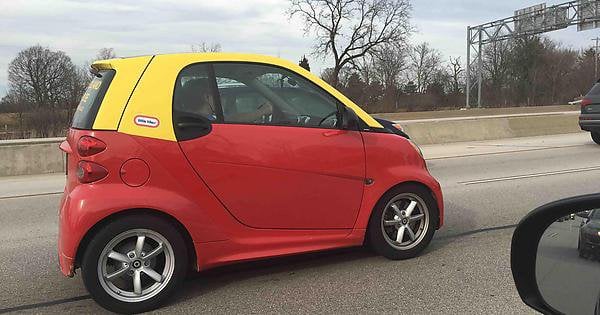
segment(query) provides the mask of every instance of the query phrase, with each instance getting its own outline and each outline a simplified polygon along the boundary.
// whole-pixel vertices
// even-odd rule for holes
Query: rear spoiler
[[[93,63],[90,67],[90,73],[97,77],[102,77],[99,71],[104,70],[113,69],[113,67],[109,61],[107,60],[101,60]]]

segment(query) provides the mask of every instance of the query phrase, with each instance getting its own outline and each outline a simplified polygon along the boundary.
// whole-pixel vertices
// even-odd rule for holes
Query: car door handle
[[[193,128],[208,129],[209,126],[206,125],[206,123],[200,122],[179,122],[176,124],[178,128],[183,128],[181,129],[189,128]]]
[[[333,130],[329,131],[323,132],[323,136],[328,137],[335,136],[347,133],[347,131],[345,130]]]

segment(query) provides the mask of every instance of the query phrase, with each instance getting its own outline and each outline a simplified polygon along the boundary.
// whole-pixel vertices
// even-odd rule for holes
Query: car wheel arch
[[[188,259],[190,266],[194,266],[194,270],[198,271],[197,255],[192,237],[187,228],[175,217],[163,211],[149,208],[134,208],[130,209],[125,209],[113,213],[96,222],[92,227],[88,229],[80,241],[78,245],[75,257],[75,267],[79,268],[84,253],[87,246],[98,231],[111,222],[127,216],[142,215],[148,215],[157,217],[166,221],[173,225],[183,238],[189,255]]]

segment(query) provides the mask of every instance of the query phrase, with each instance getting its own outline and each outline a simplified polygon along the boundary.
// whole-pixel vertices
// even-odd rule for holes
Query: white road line
[[[56,192],[50,192],[40,193],[30,194],[16,195],[0,196],[0,200],[12,199],[19,198],[31,197],[46,196],[54,195],[63,194],[63,191],[60,191]]]
[[[537,173],[528,174],[512,176],[494,178],[475,180],[469,181],[459,182],[459,184],[469,185],[485,183],[504,181],[514,180],[539,177],[556,175],[573,173],[591,171],[600,170],[600,166],[594,166],[592,167],[581,168],[575,169],[571,169],[556,171]]]
[[[431,157],[428,157],[427,149],[422,147],[425,157],[426,161],[434,160],[447,159],[460,158],[481,156],[490,155],[494,155],[514,153],[528,152],[533,151],[548,150],[569,148],[588,145],[586,144],[575,144],[573,145],[554,146],[542,147],[529,147],[520,149],[514,148],[516,149],[511,149],[504,151],[489,152],[473,153],[466,153],[458,155],[449,155],[445,156],[443,155]]]

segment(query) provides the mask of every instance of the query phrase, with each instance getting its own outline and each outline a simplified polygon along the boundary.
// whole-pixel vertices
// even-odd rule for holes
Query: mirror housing
[[[532,211],[524,218],[523,218],[514,231],[511,246],[511,267],[513,278],[519,294],[524,303],[536,310],[545,314],[562,314],[562,312],[556,309],[547,301],[543,297],[538,284],[536,273],[536,264],[538,256],[538,245],[545,231],[560,218],[573,214],[574,209],[596,209],[600,208],[600,194],[592,194],[559,200],[542,206]],[[600,310],[600,306],[596,305],[596,315]],[[600,305],[600,300],[596,303]]]

